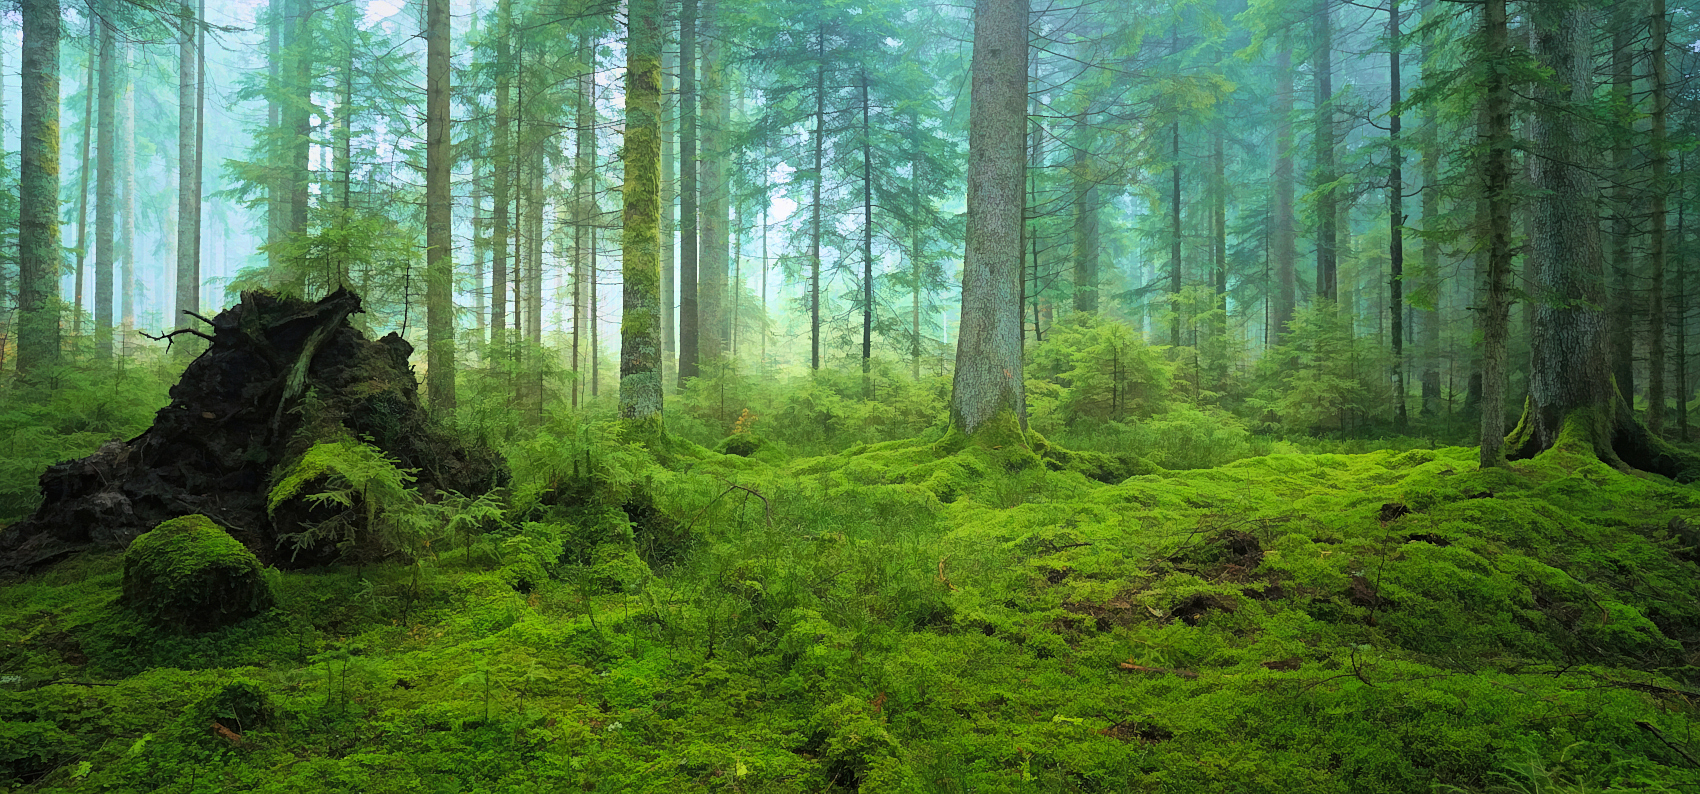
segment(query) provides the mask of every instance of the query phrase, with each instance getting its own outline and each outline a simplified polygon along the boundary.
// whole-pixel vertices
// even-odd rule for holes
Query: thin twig
[[[1655,727],[1649,723],[1644,721],[1637,721],[1635,724],[1639,727],[1651,733],[1663,743],[1679,754],[1693,765],[1700,768],[1700,761],[1697,760],[1685,750],[1670,741]]]

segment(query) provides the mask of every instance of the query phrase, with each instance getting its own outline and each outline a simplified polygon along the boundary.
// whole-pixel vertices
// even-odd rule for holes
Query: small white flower
[[[611,733],[618,731],[622,727],[622,723],[616,721],[606,726],[605,731]]]

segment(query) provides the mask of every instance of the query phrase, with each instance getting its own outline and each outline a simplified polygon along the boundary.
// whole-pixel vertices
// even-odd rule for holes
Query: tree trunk
[[[1666,352],[1665,280],[1667,259],[1667,191],[1668,153],[1666,144],[1667,80],[1666,48],[1668,32],[1665,0],[1650,0],[1652,7],[1649,49],[1652,68],[1651,153],[1649,256],[1648,347],[1648,393],[1647,430],[1655,436],[1662,435],[1667,411],[1665,382]]]
[[[197,25],[195,50],[196,56],[196,95],[195,104],[194,177],[196,193],[194,210],[192,218],[194,288],[195,292],[194,305],[200,307],[199,295],[204,268],[202,264],[204,245],[202,240],[203,220],[202,202],[204,187],[205,130],[207,73],[206,62],[206,25]],[[197,0],[196,19],[205,21],[205,0]],[[190,350],[198,350],[200,346],[191,346]]]
[[[98,19],[89,15],[89,35],[85,45],[88,49],[87,76],[84,85],[85,101],[83,119],[83,130],[79,174],[76,250],[77,259],[74,274],[72,316],[72,338],[81,337],[85,306],[86,259],[88,240],[88,203],[89,184],[92,173],[91,146],[95,130],[95,85],[97,80],[98,44]]]
[[[1183,285],[1182,270],[1182,175],[1180,162],[1181,144],[1181,133],[1180,124],[1178,120],[1171,123],[1171,171],[1172,183],[1170,211],[1169,303],[1172,314],[1170,328],[1170,346],[1178,349],[1182,343],[1182,317],[1181,294]]]
[[[1096,175],[1090,156],[1089,118],[1083,113],[1076,117],[1077,134],[1074,149],[1072,170],[1074,207],[1073,230],[1073,307],[1075,311],[1093,313],[1099,310],[1098,280],[1099,276],[1099,232]]]
[[[699,188],[698,137],[697,34],[698,15],[697,0],[681,0],[680,33],[680,211],[679,320],[678,380],[681,388],[687,380],[698,376],[700,359],[699,262]]]
[[[860,81],[862,172],[862,204],[863,214],[862,245],[863,270],[862,277],[862,330],[861,363],[864,399],[874,399],[871,368],[872,333],[874,309],[873,201],[872,178],[872,148],[870,114],[869,77],[865,65],[860,72]]]
[[[1424,231],[1429,234],[1422,241],[1421,277],[1424,292],[1434,304],[1434,308],[1422,310],[1419,355],[1422,360],[1421,391],[1421,416],[1437,416],[1441,410],[1441,375],[1439,367],[1441,344],[1441,292],[1439,242],[1434,236],[1440,225],[1440,180],[1439,113],[1432,105],[1425,120],[1421,141],[1422,159],[1421,215]],[[1429,17],[1435,0],[1423,0],[1424,27],[1421,48],[1425,84],[1433,75],[1429,74],[1434,38]]]
[[[1700,472],[1696,460],[1646,432],[1613,382],[1609,342],[1603,259],[1600,246],[1591,140],[1579,121],[1592,93],[1589,12],[1556,3],[1534,7],[1538,58],[1557,73],[1557,81],[1545,81],[1537,97],[1537,119],[1532,140],[1536,157],[1535,184],[1538,191],[1537,275],[1545,299],[1536,311],[1529,398],[1521,423],[1506,444],[1511,458],[1526,458],[1552,448],[1593,455],[1616,467],[1631,466],[1692,482]],[[1561,93],[1554,83],[1568,84]]]
[[[726,303],[728,284],[728,222],[727,157],[730,86],[725,77],[725,47],[719,22],[722,13],[717,0],[703,0],[701,88],[702,106],[701,147],[703,156],[699,186],[702,191],[698,291],[698,363],[719,361],[725,356],[727,333]]]
[[[290,211],[287,230],[292,235],[300,235],[307,230],[312,177],[311,161],[313,61],[312,16],[315,11],[314,0],[296,0],[288,44],[290,65],[293,69],[290,89],[292,102],[285,108],[286,124],[291,143],[289,157]],[[298,264],[290,282],[290,287],[306,298],[305,271]]]
[[[508,263],[512,236],[510,210],[512,201],[511,190],[512,149],[510,136],[512,119],[511,98],[511,51],[512,19],[511,0],[499,0],[497,5],[496,62],[496,88],[492,148],[492,167],[493,171],[491,247],[492,251],[489,341],[492,346],[502,346],[506,339],[506,287],[508,280]]]
[[[1618,131],[1614,138],[1612,166],[1610,172],[1616,185],[1610,207],[1612,231],[1607,238],[1606,266],[1613,275],[1611,330],[1612,364],[1618,390],[1632,408],[1635,399],[1634,364],[1635,335],[1634,260],[1632,241],[1634,226],[1631,216],[1631,161],[1634,151],[1632,127]],[[1632,2],[1618,3],[1611,18],[1613,48],[1610,65],[1612,76],[1612,95],[1617,112],[1628,118],[1635,103],[1632,55]]]
[[[136,168],[135,78],[128,62],[134,46],[126,44],[119,57],[125,63],[119,103],[118,160],[117,168],[121,187],[118,210],[118,237],[115,252],[119,261],[119,353],[128,354],[131,350],[135,327],[136,280],[135,275],[135,240]]]
[[[1510,301],[1509,282],[1512,258],[1511,210],[1515,201],[1512,190],[1511,92],[1506,70],[1500,62],[1510,49],[1505,0],[1486,0],[1483,13],[1488,65],[1484,99],[1486,124],[1482,136],[1487,152],[1483,172],[1483,191],[1488,208],[1485,246],[1487,250],[1486,299],[1479,319],[1483,342],[1483,393],[1481,411],[1479,466],[1486,468],[1504,464],[1506,367]]]
[[[427,43],[426,125],[426,212],[427,392],[431,408],[439,416],[450,416],[455,410],[454,278],[452,239],[452,134],[450,112],[450,29],[449,0],[428,0],[425,36]]]
[[[1211,198],[1212,234],[1213,239],[1212,260],[1214,297],[1213,310],[1217,313],[1211,327],[1212,334],[1225,353],[1228,314],[1227,289],[1227,257],[1226,202],[1227,195],[1225,147],[1224,136],[1221,130],[1217,128],[1212,135],[1213,176]],[[1216,371],[1212,373],[1219,385],[1226,375],[1227,358],[1216,361]]]
[[[1391,344],[1394,362],[1394,425],[1401,430],[1407,426],[1407,418],[1404,348],[1404,315],[1403,176],[1403,155],[1400,141],[1402,120],[1397,108],[1402,99],[1402,80],[1400,38],[1401,30],[1398,0],[1389,0],[1388,38],[1390,50],[1390,170],[1388,191],[1390,241],[1389,245],[1390,265],[1389,289],[1390,293],[1390,322]]]
[[[61,348],[58,311],[60,262],[59,207],[59,69],[60,9],[58,0],[32,0],[22,6],[22,38],[20,144],[19,237],[20,253],[18,371],[25,379],[41,375],[58,363]]]
[[[967,229],[963,271],[962,308],[950,406],[952,429],[988,447],[1018,442],[1026,424],[1021,355],[1022,333],[1018,317],[1007,308],[1018,304],[1025,148],[1029,9],[1027,0],[982,0],[975,6],[967,183]]]
[[[1315,212],[1318,219],[1316,293],[1318,300],[1337,301],[1338,202],[1335,189],[1329,186],[1336,180],[1335,165],[1336,134],[1332,106],[1332,34],[1330,0],[1317,0],[1313,21],[1316,49],[1313,61],[1315,94],[1314,141],[1316,199]]]
[[[920,222],[922,215],[922,155],[920,147],[920,125],[917,112],[911,111],[906,116],[911,142],[910,187],[909,259],[911,282],[911,375],[916,380],[920,380],[920,362],[922,354],[921,298],[923,278],[922,253],[922,233]],[[764,208],[764,244],[765,248],[765,212]]]
[[[352,177],[352,142],[353,90],[355,59],[355,42],[358,35],[356,24],[356,8],[351,4],[338,7],[338,28],[340,35],[346,36],[342,60],[339,66],[340,97],[338,103],[334,141],[334,169],[337,175],[339,205],[345,212],[351,209]],[[480,268],[478,247],[474,246],[474,265]],[[347,281],[347,262],[340,269],[343,280]],[[475,324],[482,326],[482,310]],[[479,211],[475,201],[475,219]]]
[[[109,16],[101,26],[99,41],[101,62],[97,85],[99,112],[97,135],[97,159],[95,213],[95,249],[94,330],[97,358],[110,358],[113,351],[113,313],[115,253],[116,189],[117,84],[119,77],[117,72],[116,39]],[[103,13],[109,15],[116,6],[110,1],[103,5]]]
[[[268,72],[267,97],[269,143],[266,147],[266,159],[269,172],[267,190],[267,266],[276,286],[281,286],[281,246],[289,225],[291,195],[285,162],[288,145],[283,129],[283,30],[290,0],[269,0],[267,7],[268,52],[267,63]],[[186,221],[190,216],[180,205],[178,227],[180,264],[186,249],[192,249],[194,244],[184,245],[193,238],[184,238]],[[190,65],[184,62],[180,67],[180,91],[194,80]],[[191,133],[180,128],[180,152],[184,141]],[[184,19],[193,18],[187,0],[184,5]],[[185,94],[180,94],[180,103],[185,106],[192,101]],[[192,155],[187,159],[180,158],[180,169],[192,159]],[[185,38],[183,46],[192,46]]]
[[[623,195],[621,360],[619,397],[621,418],[645,435],[660,436],[663,401],[660,285],[660,72],[662,4],[659,0],[629,0],[627,59],[625,139],[622,147],[625,179]]]
[[[1296,304],[1295,173],[1292,116],[1296,107],[1291,53],[1284,47],[1277,57],[1276,70],[1276,109],[1275,150],[1272,246],[1276,298],[1271,321],[1277,342],[1286,337]]]
[[[198,298],[200,278],[195,266],[197,244],[195,219],[199,214],[201,185],[195,166],[196,156],[195,150],[198,106],[195,100],[196,65],[194,32],[197,22],[194,3],[188,0],[182,3],[179,37],[178,195],[176,239],[175,316],[170,324],[175,329],[187,328],[197,322],[184,312],[199,312]],[[181,350],[187,352],[193,348],[186,344]]]
[[[678,184],[675,133],[680,109],[675,74],[679,65],[679,55],[664,48],[662,74],[663,111],[661,127],[662,160],[661,165],[661,302],[664,355],[668,363],[676,367],[677,343],[678,334],[676,322],[678,304],[676,284],[678,262],[676,245]]]
[[[596,221],[593,211],[595,198],[592,181],[594,177],[595,141],[593,43],[588,34],[580,34],[578,48],[582,61],[575,107],[574,214],[573,222],[575,246],[574,260],[572,366],[575,376],[572,403],[577,408],[583,387],[580,376],[585,370],[580,346],[589,341],[584,329],[593,321],[593,307],[587,304],[593,274],[589,269],[593,258],[591,228]],[[663,320],[668,315],[663,303]],[[664,235],[662,242],[665,250],[666,239]],[[662,266],[667,265],[663,256]]]
[[[819,27],[816,32],[817,48],[814,127],[812,135],[814,177],[812,190],[809,267],[809,287],[811,358],[811,370],[819,370],[821,361],[820,332],[821,325],[820,300],[821,279],[822,191],[824,177],[825,111],[825,80],[826,64],[824,27]]]

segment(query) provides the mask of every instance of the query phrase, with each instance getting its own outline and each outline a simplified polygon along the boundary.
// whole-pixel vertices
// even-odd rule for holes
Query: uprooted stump
[[[277,565],[319,564],[335,558],[336,549],[279,549],[280,538],[298,533],[313,511],[303,504],[268,512],[267,495],[276,472],[285,471],[317,442],[362,437],[406,469],[416,469],[414,485],[426,500],[446,489],[473,496],[507,483],[506,467],[492,450],[467,446],[427,419],[408,360],[413,347],[396,333],[373,342],[348,322],[350,316],[363,311],[359,297],[342,289],[315,303],[264,292],[244,292],[239,303],[210,319],[211,332],[193,331],[210,343],[171,389],[171,403],[159,411],[152,427],[128,442],[111,442],[89,457],[53,465],[39,479],[45,500],[31,517],[0,531],[0,574],[28,571],[75,552],[99,548],[122,548],[164,520],[202,513],[226,529],[265,562]]]
[[[123,604],[156,625],[192,631],[204,631],[235,623],[260,613],[274,604],[258,558],[209,519],[198,514],[168,520],[135,540],[124,554],[122,584]]]

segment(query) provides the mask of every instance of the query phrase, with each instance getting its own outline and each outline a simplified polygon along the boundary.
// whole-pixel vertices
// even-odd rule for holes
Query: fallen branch
[[[748,487],[733,483],[723,478],[717,478],[729,486],[729,488],[743,491],[760,499],[764,505],[764,518],[768,528],[772,529],[771,504],[767,497],[755,490]]]
[[[156,336],[139,330],[136,332],[144,337],[153,341],[166,341],[168,352],[173,341],[173,338],[181,334],[188,334],[199,337],[210,342],[214,342],[214,337],[195,329],[189,328],[183,328],[164,334]]]
[[[1644,721],[1637,721],[1635,724],[1639,727],[1651,733],[1668,747],[1679,754],[1692,765],[1700,768],[1700,761],[1697,760],[1685,750],[1670,741],[1655,727],[1649,723]]]

